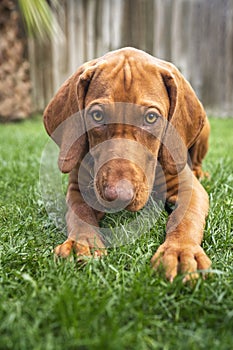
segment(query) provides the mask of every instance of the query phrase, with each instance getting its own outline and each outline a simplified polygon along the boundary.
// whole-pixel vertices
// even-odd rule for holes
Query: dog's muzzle
[[[111,139],[95,146],[90,151],[84,158],[79,169],[79,188],[85,201],[93,208],[99,211],[108,212],[116,212],[125,209],[132,211],[136,211],[142,208],[147,201],[153,186],[157,156],[153,155],[148,149],[141,144],[135,141],[126,139]],[[88,165],[93,166],[92,179],[88,179],[87,171]]]

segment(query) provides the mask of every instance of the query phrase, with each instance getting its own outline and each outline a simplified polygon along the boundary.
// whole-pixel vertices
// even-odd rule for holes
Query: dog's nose
[[[118,198],[118,194],[115,186],[107,186],[105,189],[104,193],[106,200],[111,201],[113,201]]]
[[[111,201],[118,200],[122,202],[131,202],[133,198],[134,194],[133,186],[132,185],[129,181],[125,180],[120,180],[115,186],[109,185],[106,187],[104,192],[105,198],[107,201]]]

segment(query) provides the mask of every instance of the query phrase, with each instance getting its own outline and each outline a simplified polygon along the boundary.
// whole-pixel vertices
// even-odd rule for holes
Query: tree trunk
[[[27,58],[27,41],[20,24],[20,16],[15,0],[1,0],[0,3],[0,120],[5,121],[23,119],[29,116],[32,111],[31,108],[31,87],[29,71],[29,62]]]

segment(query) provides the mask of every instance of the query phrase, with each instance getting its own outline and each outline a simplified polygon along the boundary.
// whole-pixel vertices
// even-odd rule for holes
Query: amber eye
[[[98,123],[100,123],[104,120],[104,116],[102,112],[100,110],[96,110],[92,112],[91,115],[94,121]]]
[[[148,124],[154,124],[156,122],[158,118],[158,114],[154,112],[150,112],[146,114],[145,117],[145,122]]]

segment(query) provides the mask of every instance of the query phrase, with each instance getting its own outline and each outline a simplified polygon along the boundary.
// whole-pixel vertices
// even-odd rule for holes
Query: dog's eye
[[[100,110],[96,110],[92,112],[91,115],[94,121],[98,123],[100,123],[104,120],[104,116],[102,112]]]
[[[158,118],[158,114],[154,112],[150,112],[146,114],[145,117],[145,122],[148,124],[154,124],[156,122]]]

